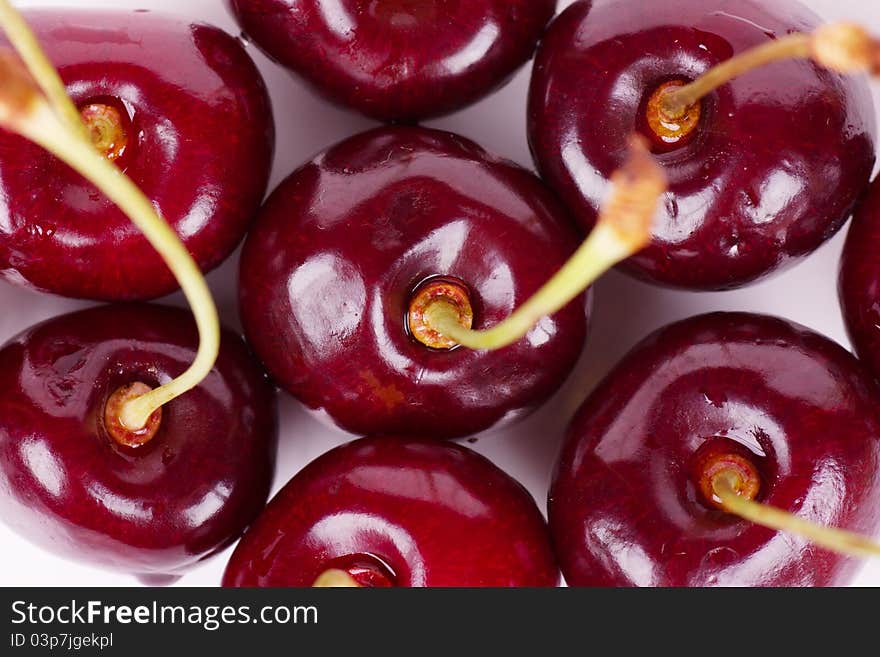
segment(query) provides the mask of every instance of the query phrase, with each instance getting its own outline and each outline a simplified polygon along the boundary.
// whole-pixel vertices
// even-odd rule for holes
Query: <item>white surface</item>
[[[566,423],[596,382],[644,335],[671,321],[714,310],[742,310],[775,314],[804,324],[848,346],[836,292],[837,266],[844,236],[843,232],[801,265],[769,282],[740,291],[706,294],[679,292],[649,287],[612,272],[597,285],[594,323],[587,347],[574,375],[560,393],[543,409],[516,427],[484,437],[474,447],[528,487],[543,509],[551,472]],[[315,153],[336,142],[373,125],[370,121],[328,105],[251,46],[250,50],[271,89],[278,131],[277,150],[272,187]],[[525,135],[525,103],[529,71],[528,67],[506,88],[478,105],[428,125],[461,133],[493,151],[532,168]],[[30,545],[0,524],[0,586],[112,586],[137,584],[133,577],[66,562]],[[351,437],[319,424],[286,394],[281,397],[282,434],[275,491],[311,459]],[[36,322],[92,304],[48,297],[0,283],[0,343]],[[220,0],[19,0],[18,6],[65,6],[146,8],[168,11],[214,23],[235,34],[238,30]],[[880,34],[880,9],[863,0],[806,0],[825,19],[858,19]],[[209,277],[225,323],[238,327],[235,285],[237,255]],[[179,585],[218,586],[229,550],[198,567],[179,581]],[[880,587],[880,560],[867,564],[855,584]],[[177,294],[166,301],[183,306],[183,299]],[[880,109],[880,84],[874,84],[875,98]]]

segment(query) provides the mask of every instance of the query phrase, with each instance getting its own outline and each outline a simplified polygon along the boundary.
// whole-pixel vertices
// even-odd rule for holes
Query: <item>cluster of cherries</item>
[[[0,22],[9,39],[0,59],[0,277],[48,293],[111,303],[41,323],[11,340],[0,352],[0,516],[20,534],[54,552],[155,580],[179,574],[243,536],[227,567],[224,584],[236,586],[554,586],[561,571],[569,585],[828,585],[846,583],[880,527],[880,182],[869,186],[875,159],[876,117],[865,73],[880,73],[880,44],[855,25],[824,25],[796,0],[669,0],[646,10],[638,0],[579,0],[554,19],[556,0],[231,0],[230,7],[250,40],[332,100],[390,124],[336,144],[290,175],[263,203],[274,147],[272,110],[263,81],[241,42],[214,27],[143,12],[18,12],[0,0]],[[585,343],[589,317],[589,285],[615,264],[648,282],[694,290],[737,289],[790,265],[832,237],[855,212],[840,276],[843,309],[860,360],[823,336],[782,319],[738,312],[703,315],[663,328],[638,345],[590,396],[571,425],[549,497],[549,527],[528,491],[483,457],[453,441],[517,420],[552,396],[571,372]],[[540,178],[457,135],[418,127],[414,122],[464,107],[497,88],[537,50],[527,115],[530,141]],[[279,433],[274,383],[351,434],[370,436],[331,450],[298,473],[268,505]],[[227,258],[247,234],[240,265],[240,309],[246,340],[221,327],[203,275]],[[182,287],[194,313],[144,303]]]

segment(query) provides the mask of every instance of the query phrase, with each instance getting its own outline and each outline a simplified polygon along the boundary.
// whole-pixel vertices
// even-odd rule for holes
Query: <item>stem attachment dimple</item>
[[[839,529],[821,526],[802,519],[790,513],[751,499],[741,493],[742,482],[735,469],[717,472],[711,481],[714,494],[720,501],[720,506],[727,512],[768,528],[800,536],[823,548],[853,557],[880,557],[880,545],[868,538],[855,533]]]
[[[809,59],[826,68],[844,74],[866,73],[874,75],[880,73],[880,42],[858,25],[850,23],[836,23],[821,26],[812,33],[797,33],[788,35],[745,51],[714,67],[694,81],[664,94],[660,100],[661,118],[668,123],[675,123],[687,115],[707,95],[740,75],[774,62],[796,59]]]
[[[677,145],[694,133],[700,122],[703,111],[701,102],[697,102],[685,108],[684,112],[680,116],[672,117],[664,108],[664,101],[666,97],[686,85],[683,81],[673,80],[660,85],[649,98],[645,111],[648,128],[664,145],[669,146]]]
[[[166,263],[180,285],[192,309],[199,332],[200,342],[196,358],[188,370],[169,383],[125,402],[118,412],[119,421],[128,431],[137,432],[147,426],[152,415],[165,404],[195,387],[211,372],[219,352],[220,334],[218,314],[208,286],[197,265],[179,238],[166,221],[159,216],[148,198],[117,166],[96,151],[83,135],[61,120],[17,61],[6,53],[0,52],[0,125],[40,146],[57,157],[93,184],[122,210],[142,232]]]
[[[735,492],[741,497],[751,500],[757,499],[762,487],[762,479],[758,469],[750,458],[741,452],[708,449],[706,454],[701,454],[695,469],[695,479],[704,502],[709,505],[719,509],[724,509],[722,501],[716,494],[714,488],[716,479],[720,476],[726,477],[735,482]]]
[[[667,181],[663,170],[651,155],[644,139],[635,135],[630,141],[630,153],[624,164],[611,178],[611,193],[601,212],[596,226],[587,239],[564,266],[543,287],[506,319],[492,328],[477,331],[462,326],[458,309],[441,297],[423,309],[424,322],[428,327],[457,344],[474,349],[498,349],[510,345],[525,336],[542,318],[556,313],[573,300],[609,269],[638,252],[650,242],[653,220],[660,199],[667,189]]]
[[[117,108],[103,103],[89,103],[81,108],[80,114],[94,148],[107,159],[114,162],[123,157],[128,147],[129,135],[127,120]]]
[[[410,302],[407,314],[408,329],[413,338],[429,348],[440,350],[450,350],[458,346],[457,342],[437,330],[429,321],[425,314],[429,308],[438,309],[441,304],[447,307],[446,314],[462,329],[469,330],[473,327],[474,314],[468,291],[463,284],[444,278],[437,278],[424,283],[417,288]]]

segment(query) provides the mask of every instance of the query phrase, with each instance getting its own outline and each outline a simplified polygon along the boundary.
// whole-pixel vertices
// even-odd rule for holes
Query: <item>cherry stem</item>
[[[768,528],[800,536],[819,546],[848,556],[859,557],[880,557],[880,545],[864,536],[849,531],[821,526],[802,519],[790,513],[745,497],[736,492],[742,487],[740,477],[732,471],[725,471],[717,474],[712,481],[713,491],[720,501],[723,509],[732,514]]]
[[[348,572],[337,569],[329,569],[321,574],[314,582],[313,588],[362,588],[358,583]]]
[[[166,263],[180,285],[192,309],[198,329],[200,342],[196,357],[189,369],[171,382],[125,402],[119,412],[119,421],[129,431],[138,431],[146,427],[152,415],[163,406],[197,386],[211,372],[219,352],[220,334],[218,313],[211,293],[199,268],[169,224],[159,216],[148,198],[120,169],[98,153],[91,144],[59,117],[28,75],[12,57],[0,51],[0,125],[44,148],[92,183],[122,210],[142,232]]]
[[[663,119],[674,121],[686,115],[689,109],[710,93],[738,76],[773,62],[796,59],[810,59],[831,70],[847,74],[863,72],[874,74],[880,72],[880,42],[874,39],[860,26],[849,23],[835,23],[820,27],[812,33],[795,33],[748,50],[714,67],[691,83],[671,90],[663,96],[660,103]]]
[[[474,349],[498,349],[510,345],[523,337],[544,317],[554,314],[573,300],[609,269],[638,252],[650,242],[653,219],[660,199],[667,189],[667,181],[663,170],[651,155],[644,140],[634,136],[630,143],[630,153],[624,165],[611,177],[612,189],[610,197],[604,205],[594,230],[565,265],[534,295],[504,321],[487,330],[473,330],[461,325],[460,309],[441,296],[424,310],[424,321],[437,332],[458,344]]]
[[[70,129],[79,132],[82,138],[87,139],[88,135],[77,108],[68,95],[64,84],[58,72],[46,56],[37,39],[20,12],[14,8],[8,0],[0,0],[0,25],[33,78],[42,91],[49,103]]]

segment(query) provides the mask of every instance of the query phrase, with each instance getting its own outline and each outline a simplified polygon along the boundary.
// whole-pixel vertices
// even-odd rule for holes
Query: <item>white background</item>
[[[550,475],[565,425],[592,387],[637,341],[656,328],[674,320],[713,310],[744,310],[774,314],[800,322],[848,346],[836,292],[838,260],[844,238],[843,232],[802,264],[766,283],[736,292],[695,294],[653,288],[612,272],[598,284],[591,337],[577,370],[562,391],[543,409],[516,427],[484,436],[474,447],[528,487],[543,509]],[[272,187],[317,152],[342,139],[372,126],[372,122],[319,100],[300,83],[249,46],[249,50],[259,66],[271,90],[277,126],[277,148]],[[525,135],[525,106],[530,66],[505,89],[469,109],[428,125],[462,133],[492,151],[532,168]],[[136,585],[134,577],[67,562],[30,545],[0,524],[0,586],[68,585],[73,586]],[[350,437],[319,423],[292,399],[282,393],[280,451],[275,491],[306,463]],[[0,343],[36,322],[91,304],[59,299],[16,288],[0,282]],[[235,34],[239,31],[220,0],[19,0],[19,6],[61,6],[145,8],[163,10],[213,23]],[[806,0],[824,19],[858,19],[880,35],[880,10],[872,0]],[[238,259],[237,255],[209,277],[225,323],[238,327],[235,281]],[[217,586],[229,554],[227,550],[184,576],[178,585]],[[855,583],[880,587],[880,560],[867,564]],[[880,108],[880,83],[874,83],[875,100]],[[167,301],[177,305],[186,305],[177,294]],[[664,0],[641,0],[646,12],[652,2]],[[570,0],[561,0],[560,7],[571,4]]]

